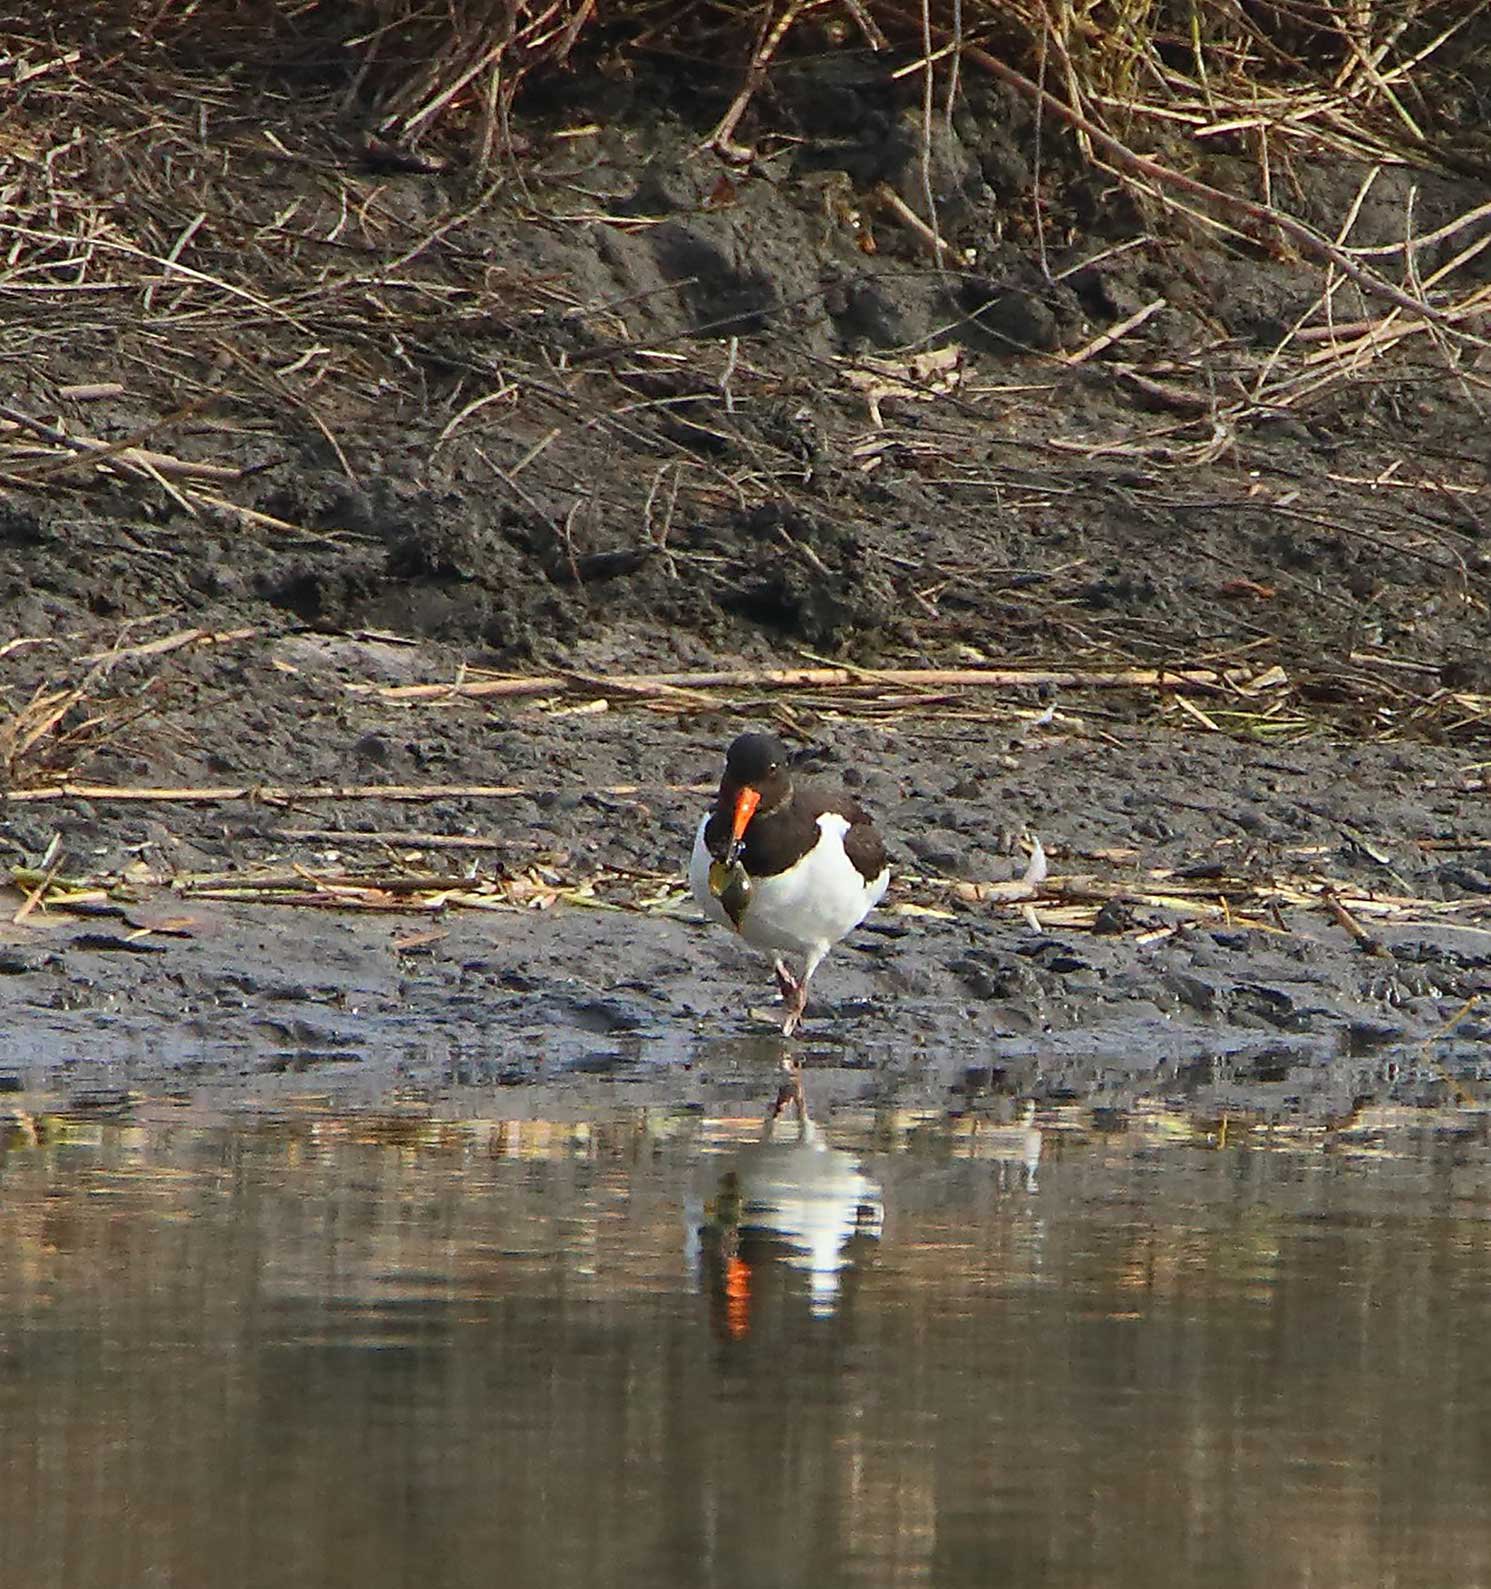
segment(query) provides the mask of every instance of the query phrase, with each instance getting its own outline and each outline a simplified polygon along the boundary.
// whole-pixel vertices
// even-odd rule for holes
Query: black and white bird
[[[730,745],[715,805],[698,826],[689,869],[691,890],[707,916],[774,957],[776,978],[785,1007],[783,1034],[791,1036],[805,1012],[809,980],[831,947],[859,925],[886,892],[890,875],[884,843],[868,814],[849,795],[817,783],[793,779],[785,746],[772,735],[747,732]]]

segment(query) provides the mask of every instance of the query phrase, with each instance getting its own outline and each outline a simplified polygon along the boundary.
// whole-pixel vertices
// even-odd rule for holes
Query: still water
[[[571,1122],[468,1120],[295,1111],[216,1121],[158,1109],[113,1122],[25,1114],[0,1125],[0,1586],[191,1586],[1073,1585],[1470,1585],[1491,1583],[1491,1161],[1484,1133],[1391,1119],[1349,1133],[1222,1135],[1158,1115],[1100,1122],[1074,1108],[1011,1122],[842,1111],[811,1129],[785,1117],[763,1141],[763,1111],[638,1110]]]

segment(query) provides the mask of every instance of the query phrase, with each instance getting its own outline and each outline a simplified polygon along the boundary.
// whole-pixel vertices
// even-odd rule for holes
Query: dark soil
[[[733,175],[697,146],[720,106],[683,99],[672,81],[577,76],[528,110],[521,164],[482,195],[462,172],[370,171],[344,128],[277,103],[271,130],[293,159],[264,157],[267,106],[251,86],[220,111],[212,144],[175,155],[182,213],[153,216],[167,237],[208,209],[188,262],[279,299],[306,269],[334,271],[294,312],[235,320],[203,284],[110,301],[0,290],[0,381],[15,408],[76,433],[253,471],[213,491],[262,517],[178,500],[149,480],[11,465],[0,488],[0,645],[0,707],[10,717],[47,690],[81,686],[80,701],[9,768],[16,791],[68,778],[112,785],[507,784],[522,796],[422,802],[7,803],[1,859],[35,866],[60,834],[67,873],[133,877],[155,921],[174,908],[145,878],[354,855],[336,831],[485,836],[480,867],[678,868],[728,736],[765,718],[851,783],[884,825],[901,875],[988,881],[1020,873],[1019,835],[1038,832],[1057,874],[1225,865],[1235,876],[1322,876],[1352,890],[1487,908],[1381,926],[1374,956],[1321,912],[1145,940],[1163,915],[1115,910],[1107,934],[1034,928],[1012,907],[949,898],[945,916],[886,914],[826,963],[802,1051],[870,1097],[957,1108],[982,1089],[1119,1103],[1141,1091],[1278,1114],[1336,1114],[1363,1098],[1438,1098],[1481,1063],[1491,955],[1491,823],[1485,792],[1491,538],[1479,380],[1426,338],[1308,395],[1251,400],[1269,354],[1321,290],[1313,269],[1147,222],[1123,193],[1072,179],[1046,215],[1045,270],[1028,219],[1029,127],[1016,105],[978,89],[933,162],[942,226],[978,267],[942,274],[863,196],[878,182],[920,196],[914,105],[844,67],[802,65],[777,81],[774,113],[798,141]],[[577,910],[450,914],[437,944],[398,950],[410,921],[194,904],[189,936],[131,939],[117,921],[33,911],[0,941],[7,1010],[0,1083],[108,1100],[133,1090],[358,1096],[507,1085],[527,1112],[600,1082],[673,1098],[712,1077],[754,1086],[776,1048],[745,1010],[768,987],[762,963],[682,917]],[[1065,692],[1045,725],[1038,691],[856,712],[835,696],[739,694],[718,706],[558,702],[392,701],[360,686],[450,680],[462,666],[591,674],[800,662],[810,655],[873,664],[1218,665],[1288,675],[1279,694],[1193,702],[1230,733],[1214,733],[1161,692]],[[1487,199],[1479,179],[1387,172],[1355,241],[1398,241],[1410,182],[1421,234]],[[930,346],[958,351],[952,389],[867,402],[862,381]],[[1326,161],[1304,181],[1301,211],[1331,231],[1360,177]],[[106,665],[80,657],[192,627],[253,634]],[[169,148],[97,149],[97,194],[128,190]],[[1062,357],[1158,297],[1166,306],[1098,358]],[[75,402],[61,388],[105,379],[123,395]],[[1291,730],[1260,738],[1256,715],[1278,700]],[[1383,311],[1347,291],[1337,319]]]

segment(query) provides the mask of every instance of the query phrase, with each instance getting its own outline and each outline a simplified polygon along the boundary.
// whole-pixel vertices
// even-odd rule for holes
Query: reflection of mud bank
[[[815,1316],[808,1275],[754,1248],[743,1335],[726,1333],[685,1247],[688,1185],[757,1139],[777,1069],[764,1057],[737,1102],[720,1109],[617,1109],[608,1119],[434,1122],[399,1112],[301,1111],[229,1122],[199,1107],[156,1107],[132,1123],[43,1119],[37,1142],[0,1131],[0,1369],[6,1432],[0,1574],[7,1585],[141,1582],[108,1564],[145,1561],[168,1583],[491,1584],[593,1589],[701,1580],[722,1584],[989,1583],[991,1562],[1014,1583],[1161,1585],[1195,1581],[1194,1563],[1248,1563],[1239,1584],[1471,1584],[1484,1562],[1484,1299],[1488,1240],[1485,1144],[1438,1134],[1445,1121],[1378,1113],[1364,1138],[1313,1132],[1217,1142],[1149,1113],[1099,1133],[1088,1110],[1043,1107],[1041,1181],[1033,1193],[988,1156],[986,1123],[891,1108],[839,1109],[824,1135],[879,1191],[885,1226],[840,1272],[833,1314]],[[543,1096],[509,1088],[482,1106]]]

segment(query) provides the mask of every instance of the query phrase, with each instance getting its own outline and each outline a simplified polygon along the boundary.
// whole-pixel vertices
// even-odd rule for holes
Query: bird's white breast
[[[739,928],[741,936],[754,946],[777,953],[820,954],[859,924],[885,893],[889,880],[889,867],[868,883],[849,859],[842,843],[850,825],[842,815],[827,812],[817,818],[820,839],[801,860],[779,874],[753,878],[750,898]],[[710,890],[708,879],[710,856],[703,839],[707,817],[698,829],[690,865],[690,884],[695,897],[710,919],[727,926],[735,926]]]

